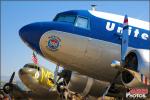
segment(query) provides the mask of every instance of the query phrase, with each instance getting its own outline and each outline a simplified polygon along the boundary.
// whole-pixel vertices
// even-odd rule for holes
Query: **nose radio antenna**
[[[92,4],[94,5],[91,5],[93,11],[97,10],[96,9],[96,5]]]

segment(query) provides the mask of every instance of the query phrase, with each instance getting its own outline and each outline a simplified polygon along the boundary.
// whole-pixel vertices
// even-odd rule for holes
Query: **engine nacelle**
[[[105,92],[107,87],[108,87],[109,83],[107,82],[100,81],[86,76],[84,75],[82,75],[76,72],[72,72],[72,75],[70,81],[68,85],[69,90],[70,90],[74,92],[79,93],[83,96],[89,95],[91,96],[98,97],[102,96],[104,92]]]
[[[135,71],[130,70],[127,72],[122,72],[125,73],[129,73],[131,77],[132,76],[133,77],[132,80],[128,81],[130,80],[126,81],[122,79],[123,84],[127,87],[130,88],[142,88],[140,87],[144,88],[142,87],[148,87],[148,85],[147,85],[142,82],[141,81],[141,77],[140,73],[135,72]]]
[[[149,66],[150,60],[149,55],[150,55],[148,51],[143,50],[139,50],[137,51],[134,50],[130,51],[126,57],[125,62],[125,63],[124,67],[128,69],[130,69],[132,70],[130,71],[126,71],[122,72],[122,83],[126,86],[132,88],[137,87],[135,88],[141,87],[145,87],[146,85],[141,82],[141,74],[143,74],[148,78],[150,78],[149,72],[150,70],[149,71],[150,64]],[[133,71],[135,72],[132,73],[131,71]]]

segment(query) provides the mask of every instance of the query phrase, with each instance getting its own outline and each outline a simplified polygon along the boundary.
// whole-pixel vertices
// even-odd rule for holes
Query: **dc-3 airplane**
[[[69,79],[64,86],[71,91],[81,94],[84,97],[88,98],[88,96],[99,97],[106,96],[110,96],[118,98],[131,98],[136,97],[140,99],[141,96],[142,100],[144,97],[149,98],[150,96],[150,92],[148,92],[150,89],[149,81],[150,79],[150,31],[149,22],[144,21],[132,18],[126,16],[128,15],[123,16],[110,13],[102,12],[94,10],[72,10],[63,12],[57,14],[53,21],[43,22],[38,22],[29,24],[23,27],[19,30],[19,34],[22,40],[32,49],[45,58],[57,64],[54,79],[54,83],[57,84],[57,80],[58,70],[59,66],[63,66],[65,70],[70,70],[72,74],[61,78],[65,79]],[[133,92],[138,93],[136,94],[133,93],[129,94],[131,91],[127,94],[129,90],[134,88],[138,90]],[[142,92],[138,92],[139,87]],[[64,72],[68,74],[68,71]],[[147,89],[143,91],[142,89]],[[142,93],[142,96],[139,94]]]
[[[13,82],[14,77],[15,75],[15,71],[12,75],[9,82],[4,85],[2,90],[1,93],[3,92],[3,94],[8,94],[16,100],[28,100],[29,98],[33,100],[47,100],[51,99],[56,100],[60,100],[59,96],[55,88],[54,89],[54,84],[53,80],[54,76],[53,73],[44,67],[36,65],[37,64],[27,63],[29,64],[25,64],[24,67],[19,70],[19,73],[18,73],[21,80],[24,84],[29,90],[25,90],[23,89],[18,85],[14,83]],[[45,97],[46,95],[46,99]]]

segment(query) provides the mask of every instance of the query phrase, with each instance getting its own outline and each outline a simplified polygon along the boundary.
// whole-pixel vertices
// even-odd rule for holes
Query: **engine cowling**
[[[141,54],[144,52],[140,51],[142,52],[138,51],[132,51],[129,53],[128,54],[125,59],[125,63],[124,68],[131,69],[129,70],[135,71],[134,75],[131,71],[123,71],[122,74],[122,83],[126,86],[130,88],[139,87],[145,87],[145,83],[144,85],[140,80],[141,80],[140,73],[142,73],[148,76],[146,77],[150,76],[148,75],[149,71],[149,61],[145,59],[148,59],[143,55]],[[148,52],[147,55],[149,55]]]
[[[89,95],[91,96],[98,97],[102,96],[104,92],[105,92],[107,87],[109,84],[109,83],[101,81],[88,77],[84,75],[82,75],[76,72],[72,72],[72,73],[69,84],[68,85],[68,89],[74,92],[81,94],[83,96]]]

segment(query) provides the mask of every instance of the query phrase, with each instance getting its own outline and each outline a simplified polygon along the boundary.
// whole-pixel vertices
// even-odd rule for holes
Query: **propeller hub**
[[[9,90],[11,88],[9,86],[5,86],[5,90]]]
[[[13,84],[7,83],[6,83],[3,88],[4,92],[7,94],[9,94],[13,89]]]
[[[15,74],[15,72],[12,73],[14,74],[12,74],[10,79],[8,83],[6,83],[3,87],[3,91],[7,94],[9,94],[13,89],[13,84],[12,84]]]

